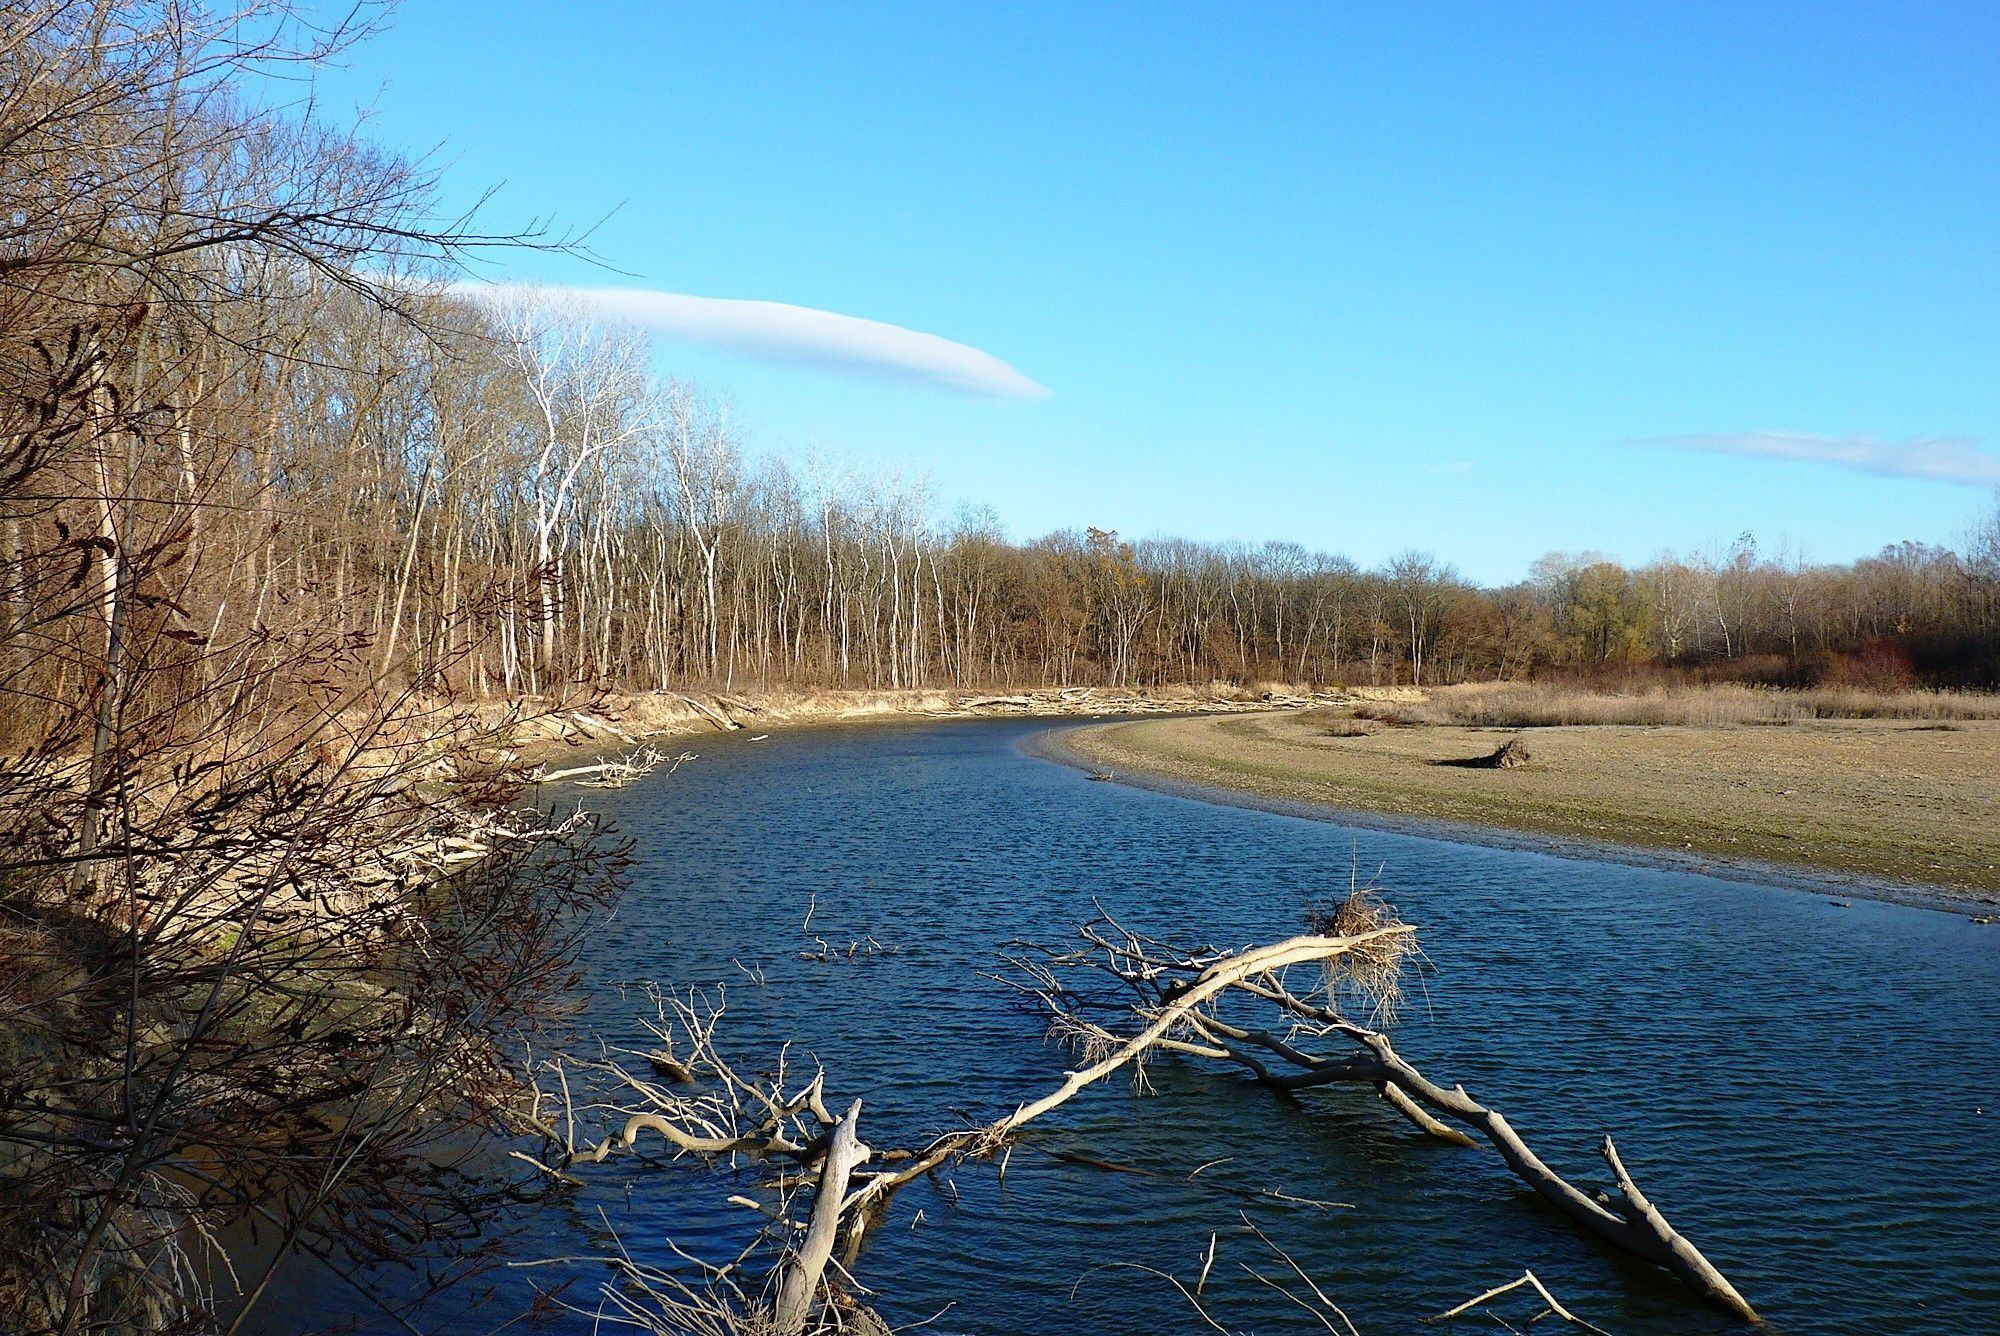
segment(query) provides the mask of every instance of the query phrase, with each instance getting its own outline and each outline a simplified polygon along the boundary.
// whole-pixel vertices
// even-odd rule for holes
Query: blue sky
[[[758,447],[796,457],[812,448],[930,477],[939,508],[987,503],[1017,538],[1082,524],[1206,539],[1288,539],[1374,563],[1410,546],[1434,550],[1479,580],[1510,581],[1548,549],[1596,549],[1634,560],[1756,533],[1763,545],[1844,560],[1906,537],[1950,542],[1990,505],[2000,466],[2000,9],[1990,5],[797,5],[532,4],[407,0],[391,28],[321,82],[328,115],[370,106],[376,138],[410,151],[438,147],[454,202],[503,182],[489,219],[606,220],[591,241],[620,274],[560,256],[502,256],[493,277],[793,304],[941,336],[1015,368],[1022,382],[953,381],[859,326],[761,337],[754,308],[676,306],[661,363],[728,398]],[[848,366],[801,359],[802,344],[854,328],[867,345]],[[702,321],[740,318],[730,347],[716,347]]]

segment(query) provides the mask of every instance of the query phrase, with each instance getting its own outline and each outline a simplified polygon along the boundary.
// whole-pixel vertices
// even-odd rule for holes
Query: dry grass
[[[1439,689],[1420,704],[1363,703],[1354,707],[1355,718],[1395,724],[1519,728],[1620,725],[1717,727],[1736,725],[1779,725],[1814,719],[1890,719],[1952,721],[2000,719],[2000,695],[1941,691],[1878,692],[1855,688],[1788,690],[1731,685],[1656,688],[1637,693],[1603,693],[1575,687],[1529,683],[1497,683]]]
[[[1791,727],[1544,727],[1528,739],[1535,763],[1504,771],[1465,764],[1492,753],[1499,736],[1492,730],[1453,726],[1385,727],[1370,736],[1327,737],[1328,710],[1310,710],[1109,724],[1063,733],[1062,747],[1085,762],[1128,775],[1156,774],[1201,785],[1246,790],[1284,801],[1539,832],[1558,838],[1646,845],[1723,858],[1802,864],[1833,871],[1963,888],[1982,900],[2000,898],[2000,720],[1801,719]]]
[[[1383,1025],[1392,1024],[1403,997],[1402,981],[1405,964],[1419,946],[1414,933],[1400,933],[1371,939],[1357,945],[1328,961],[1330,993],[1337,1006],[1343,995],[1365,1001],[1376,1023]],[[1395,910],[1369,888],[1357,887],[1338,900],[1310,902],[1305,914],[1309,930],[1318,936],[1357,937],[1404,925]]]

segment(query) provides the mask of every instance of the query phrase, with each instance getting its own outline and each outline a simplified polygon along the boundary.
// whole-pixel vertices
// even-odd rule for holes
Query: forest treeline
[[[107,404],[136,405],[145,427],[65,480],[68,496],[6,511],[9,624],[38,623],[34,637],[10,637],[11,672],[38,676],[37,696],[87,693],[117,608],[107,593],[118,552],[143,544],[172,559],[123,591],[132,633],[179,643],[190,663],[229,629],[302,618],[348,637],[357,671],[487,695],[539,694],[561,683],[971,687],[1090,683],[1145,687],[1191,682],[1434,683],[1563,672],[1608,676],[1645,669],[1781,683],[1993,685],[2000,634],[2000,518],[1954,548],[1909,542],[1844,566],[1764,556],[1747,535],[1725,553],[1662,557],[1632,570],[1603,557],[1550,555],[1519,585],[1481,589],[1429,554],[1409,552],[1375,569],[1289,543],[1213,546],[1166,538],[1129,542],[1095,527],[1011,543],[988,514],[940,521],[921,487],[758,454],[712,397],[654,370],[663,360],[642,335],[530,290],[468,291],[397,278],[391,300],[280,254],[251,268],[217,247],[214,272],[183,279],[227,296],[193,322],[141,289],[109,303],[111,329],[43,331],[25,365],[31,377],[72,377]]]
[[[188,129],[238,112],[211,91],[196,110],[167,98],[150,121],[121,108],[115,58],[63,133],[23,120],[0,148],[9,217],[0,218],[6,410],[0,549],[9,701],[76,700],[105,677],[106,646],[200,668],[214,645],[284,624],[338,630],[352,651],[345,671],[496,696],[584,681],[641,689],[679,683],[908,687],[1211,682],[1416,683],[1642,667],[1792,683],[1848,678],[1992,686],[2000,637],[2000,514],[1955,549],[1909,542],[1844,566],[1763,556],[1747,535],[1725,553],[1661,557],[1635,570],[1592,556],[1545,558],[1520,585],[1480,589],[1437,558],[1413,550],[1375,569],[1288,543],[1216,546],[1079,529],[1012,543],[988,515],[941,520],[920,487],[757,453],[714,398],[656,370],[665,360],[641,335],[531,290],[438,282],[480,234],[423,228],[424,181],[414,169],[335,129],[243,112],[250,134]]]

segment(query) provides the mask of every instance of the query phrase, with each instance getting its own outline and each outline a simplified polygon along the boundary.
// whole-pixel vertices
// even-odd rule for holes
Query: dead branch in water
[[[1090,1057],[1109,1049],[1136,1057],[1145,1048],[1233,1063],[1270,1088],[1289,1091],[1340,1083],[1370,1085],[1422,1132],[1462,1146],[1473,1142],[1450,1123],[1467,1126],[1487,1141],[1516,1175],[1587,1232],[1666,1269],[1710,1301],[1751,1322],[1758,1314],[1727,1279],[1654,1207],[1632,1180],[1608,1135],[1600,1146],[1616,1191],[1587,1194],[1548,1167],[1498,1111],[1481,1104],[1458,1085],[1448,1089],[1431,1081],[1398,1054],[1385,1033],[1353,1023],[1340,1009],[1344,990],[1370,997],[1379,1012],[1393,999],[1403,953],[1415,949],[1411,929],[1399,924],[1352,937],[1305,938],[1237,953],[1174,946],[1130,931],[1105,914],[1083,927],[1084,947],[1063,952],[1025,944],[1015,960],[1031,982],[1022,985],[1049,1018],[1053,1031]],[[1362,892],[1333,914],[1381,924],[1387,908]],[[1107,1010],[1135,1018],[1145,1026],[1136,1039],[1125,1040],[1096,1016]],[[1225,990],[1263,1017],[1229,1019],[1211,1001]],[[1311,981],[1301,988],[1286,978],[1289,966],[1314,965]],[[1112,987],[1081,992],[1077,976]],[[1327,1040],[1344,1046],[1345,1052],[1320,1052]]]
[[[717,1160],[744,1156],[778,1165],[781,1192],[812,1192],[810,1225],[783,1238],[757,1318],[792,1334],[832,1324],[850,1297],[827,1277],[833,1236],[848,1264],[899,1188],[952,1162],[993,1156],[1010,1147],[1024,1128],[1111,1075],[1127,1071],[1143,1089],[1147,1064],[1162,1054],[1227,1062],[1274,1090],[1294,1091],[1332,1084],[1366,1084],[1422,1132],[1459,1146],[1490,1144],[1513,1172],[1587,1232],[1665,1268],[1708,1300],[1751,1322],[1758,1316],[1733,1286],[1643,1195],[1606,1137],[1600,1149],[1613,1175],[1614,1192],[1589,1195],[1550,1169],[1495,1109],[1428,1079],[1396,1052],[1385,1034],[1346,1018],[1358,1003],[1378,1018],[1393,1017],[1405,965],[1417,951],[1415,931],[1372,895],[1362,892],[1308,914],[1315,931],[1270,945],[1231,950],[1179,947],[1133,931],[1103,913],[1080,928],[1081,946],[1063,949],[1016,942],[1012,982],[1083,1059],[1053,1089],[984,1124],[945,1133],[918,1147],[871,1149],[859,1140],[859,1102],[837,1118],[826,1104],[824,1071],[793,1071],[783,1050],[773,1070],[747,1076],[721,1053],[716,1037],[724,1006],[696,994],[680,1000],[654,992],[659,1019],[649,1024],[657,1047],[617,1052],[582,1067],[604,1082],[591,1111],[618,1121],[618,1131],[586,1147],[577,1143],[567,1068],[556,1063],[533,1075],[557,1083],[561,1095],[539,1091],[527,1121],[556,1147],[547,1169],[560,1176],[634,1146],[645,1132],[658,1133],[675,1153]],[[1549,1299],[1552,1312],[1577,1322]]]
[[[728,1265],[717,1267],[677,1252],[683,1273],[609,1259],[622,1284],[603,1287],[604,1301],[623,1324],[646,1330],[801,1336],[838,1331],[873,1333],[888,1330],[855,1296],[833,1254],[849,1231],[855,1171],[896,1154],[873,1150],[859,1139],[860,1100],[837,1117],[824,1102],[825,1075],[817,1065],[796,1071],[784,1049],[769,1070],[748,1073],[724,1053],[717,1038],[727,998],[693,993],[681,998],[649,988],[656,1016],[642,1022],[654,1041],[648,1049],[614,1049],[592,1062],[546,1061],[530,1072],[535,1094],[521,1121],[549,1145],[546,1162],[515,1153],[553,1176],[575,1183],[574,1170],[633,1148],[647,1131],[660,1135],[674,1154],[723,1164],[741,1157],[777,1166],[775,1207],[732,1196],[766,1217],[748,1249]],[[578,1141],[578,1117],[610,1119],[618,1130],[588,1145]],[[796,1224],[795,1197],[810,1196],[805,1225]]]
[[[1594,1336],[1610,1336],[1605,1331],[1575,1315],[1556,1299],[1531,1270],[1526,1270],[1518,1279],[1490,1289],[1426,1321],[1433,1324],[1451,1321],[1478,1310],[1509,1332],[1520,1332],[1546,1317],[1554,1316],[1562,1321]],[[1529,1287],[1541,1300],[1546,1307],[1528,1317],[1519,1328],[1485,1306],[1495,1300],[1522,1288]]]

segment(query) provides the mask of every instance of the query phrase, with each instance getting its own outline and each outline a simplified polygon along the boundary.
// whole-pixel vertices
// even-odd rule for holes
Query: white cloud
[[[967,394],[1014,399],[1044,399],[1051,392],[998,357],[965,344],[888,323],[779,302],[704,297],[642,289],[537,286],[467,282],[452,285],[465,295],[490,299],[529,291],[575,302],[607,318],[638,326],[672,339],[775,361],[863,371],[905,378]]]
[[[1635,443],[1677,449],[1830,464],[1866,473],[1988,487],[2000,484],[2000,455],[1980,449],[1970,437],[1920,437],[1895,442],[1863,437],[1832,437],[1780,431],[1755,431],[1714,435],[1686,435],[1646,439]]]

